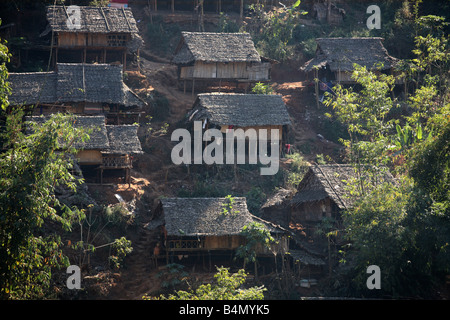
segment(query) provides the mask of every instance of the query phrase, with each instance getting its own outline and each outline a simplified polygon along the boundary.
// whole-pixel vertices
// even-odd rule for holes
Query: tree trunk
[[[331,0],[327,0],[327,23],[330,24],[331,20]]]

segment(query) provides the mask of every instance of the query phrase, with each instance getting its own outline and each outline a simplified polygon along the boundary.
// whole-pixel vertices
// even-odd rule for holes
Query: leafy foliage
[[[75,139],[87,139],[86,135],[73,127],[71,118],[60,114],[54,115],[43,125],[33,125],[33,134],[25,135],[22,130],[23,111],[19,110],[7,115],[6,128],[6,151],[0,155],[0,206],[2,210],[0,222],[0,293],[3,298],[38,298],[44,296],[50,284],[51,268],[66,266],[69,260],[62,254],[59,237],[41,235],[41,229],[45,221],[53,221],[61,225],[64,229],[69,230],[76,218],[84,214],[75,208],[70,208],[60,203],[55,196],[54,189],[59,186],[66,186],[75,191],[78,181],[71,173],[72,163],[67,156],[75,151],[72,146]]]
[[[268,95],[273,94],[273,89],[269,84],[265,84],[260,82],[257,82],[252,89],[252,93],[255,94],[263,94]]]
[[[158,299],[165,300],[262,300],[264,297],[263,292],[266,290],[264,286],[258,287],[253,287],[245,289],[241,288],[241,287],[245,282],[247,275],[243,269],[234,274],[230,274],[229,269],[222,267],[217,267],[217,272],[214,277],[216,280],[216,284],[205,284],[201,285],[194,291],[186,291],[180,290],[166,297],[161,295]],[[152,299],[146,296],[145,296],[144,299]]]
[[[249,31],[252,35],[258,49],[266,56],[280,61],[284,61],[291,56],[293,52],[290,43],[293,37],[293,31],[298,22],[299,16],[307,13],[302,10],[299,10],[300,1],[297,1],[294,5],[288,8],[287,7],[279,8],[266,12],[264,5],[259,3],[250,5],[250,9],[254,12],[255,19],[253,19],[254,24],[249,27]]]
[[[338,86],[334,87],[335,96],[328,98],[327,105],[332,107],[336,117],[346,125],[350,139],[340,139],[347,148],[350,162],[354,164],[358,173],[357,178],[348,182],[350,194],[356,200],[352,208],[343,213],[345,233],[349,241],[349,249],[345,250],[347,261],[352,267],[347,275],[347,294],[397,297],[414,295],[425,296],[430,294],[430,288],[450,271],[450,254],[448,246],[450,230],[449,173],[450,162],[449,155],[450,136],[448,86],[442,85],[448,83],[448,36],[442,33],[443,18],[434,16],[418,17],[416,12],[416,58],[409,61],[416,86],[414,92],[403,101],[409,108],[403,115],[393,112],[399,103],[389,96],[395,80],[392,76],[378,75],[356,65],[352,76],[363,89],[356,91]],[[382,281],[381,290],[368,293],[365,284],[367,266],[372,264],[378,265],[382,271]],[[389,166],[396,175],[396,183],[383,183],[382,178]],[[420,35],[424,28],[429,32],[427,36]]]
[[[131,241],[126,239],[125,237],[120,237],[122,238],[117,239],[112,243],[112,247],[114,251],[113,256],[112,254],[109,258],[110,263],[115,267],[113,268],[119,269],[121,266],[125,257],[133,251],[133,249],[131,246]]]
[[[256,222],[252,222],[242,228],[241,235],[246,238],[246,243],[237,248],[236,252],[236,256],[244,259],[244,263],[252,262],[256,261],[257,254],[257,250],[258,246],[270,249],[270,245],[276,242],[270,233],[270,232],[262,223]]]

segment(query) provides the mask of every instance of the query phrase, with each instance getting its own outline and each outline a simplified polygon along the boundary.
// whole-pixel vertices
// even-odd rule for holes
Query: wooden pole
[[[242,21],[243,17],[243,12],[244,4],[244,0],[241,0],[240,3],[240,18]]]
[[[171,3],[171,10],[173,14],[175,10],[175,7],[174,0],[172,0]]]
[[[316,101],[317,109],[319,109],[319,86],[318,71],[319,70],[315,69],[315,80],[314,78],[315,84],[315,89]]]
[[[55,50],[55,54],[54,65],[55,67],[58,61],[58,50],[59,52],[58,48],[58,46]]]

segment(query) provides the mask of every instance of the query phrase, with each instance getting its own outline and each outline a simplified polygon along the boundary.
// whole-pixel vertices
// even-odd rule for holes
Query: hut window
[[[321,204],[322,218],[326,216],[326,207],[324,203]]]
[[[112,34],[107,36],[107,42],[108,46],[117,47],[127,46],[126,45],[126,35],[114,34]]]

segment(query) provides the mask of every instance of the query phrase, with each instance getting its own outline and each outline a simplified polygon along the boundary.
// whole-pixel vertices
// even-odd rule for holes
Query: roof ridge
[[[318,166],[320,165],[316,165],[320,171],[326,181],[331,189],[344,207],[347,209],[347,207],[345,203],[342,199],[339,194],[334,187],[330,181],[327,175],[322,171],[321,167]],[[319,179],[319,183],[323,184],[321,180],[322,179]],[[325,186],[322,187],[326,188]],[[338,166],[339,168],[339,165]]]

